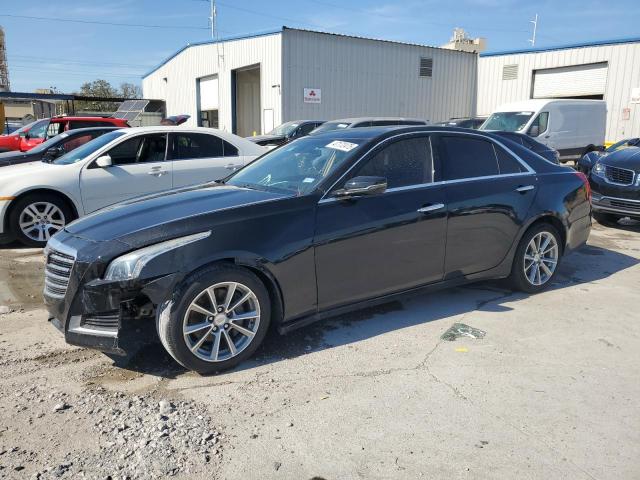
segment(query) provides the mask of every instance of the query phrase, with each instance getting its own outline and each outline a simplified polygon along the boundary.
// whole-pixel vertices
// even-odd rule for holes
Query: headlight
[[[604,164],[597,162],[594,166],[592,170],[592,171],[594,175],[602,178],[606,178],[605,172],[606,168]]]
[[[183,246],[208,237],[212,233],[209,231],[178,238],[152,245],[129,253],[115,259],[108,266],[105,276],[105,280],[114,281],[124,281],[137,278],[146,264],[154,258],[173,249]]]

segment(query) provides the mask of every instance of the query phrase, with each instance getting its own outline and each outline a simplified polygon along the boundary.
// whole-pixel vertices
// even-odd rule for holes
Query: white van
[[[606,124],[606,104],[604,100],[534,99],[502,105],[493,112],[481,126],[479,130],[498,130],[525,133],[559,152],[561,162],[580,158],[587,152],[598,149],[604,145]]]

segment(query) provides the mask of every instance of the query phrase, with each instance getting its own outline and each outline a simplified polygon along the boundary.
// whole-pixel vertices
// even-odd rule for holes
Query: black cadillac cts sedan
[[[555,165],[518,144],[489,133],[442,127],[381,127],[335,131],[303,138],[268,153],[223,181],[175,191],[122,204],[78,220],[53,237],[46,248],[45,299],[52,321],[70,343],[123,354],[143,322],[155,322],[159,339],[168,352],[185,367],[205,374],[229,368],[248,358],[260,344],[271,324],[283,333],[320,319],[402,294],[507,276],[514,288],[535,294],[551,283],[563,255],[585,243],[591,228],[589,189],[584,176],[567,167]]]

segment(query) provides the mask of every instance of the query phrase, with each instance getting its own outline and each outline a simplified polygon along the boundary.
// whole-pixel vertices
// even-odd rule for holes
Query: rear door
[[[244,165],[245,159],[240,156],[237,148],[216,135],[190,132],[169,133],[169,158],[173,163],[173,187],[179,187],[203,183],[223,178]]]
[[[442,134],[435,139],[436,153],[443,167],[446,198],[449,216],[447,230],[445,278],[449,278],[476,273],[496,267],[504,259],[524,221],[535,196],[537,188],[536,174],[501,145],[487,138],[471,134]]]
[[[89,213],[109,205],[140,196],[171,189],[172,181],[171,162],[166,160],[167,133],[153,133],[128,138],[110,149],[105,154],[110,155],[113,163],[112,167],[102,168],[98,167],[94,161],[84,167],[81,173],[80,186],[85,213]]]

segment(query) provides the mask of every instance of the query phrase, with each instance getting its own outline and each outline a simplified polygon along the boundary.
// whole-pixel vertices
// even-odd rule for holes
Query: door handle
[[[521,186],[515,189],[516,191],[520,193],[524,193],[528,191],[532,190],[536,187],[532,185],[527,185],[525,186]]]
[[[166,170],[161,170],[153,169],[147,173],[149,174],[147,175],[151,175],[159,177],[165,174],[170,173]]]
[[[233,170],[237,169],[240,166],[232,164],[227,164],[225,167],[226,169]]]
[[[439,210],[445,207],[445,205],[440,203],[436,204],[433,204],[425,206],[417,210],[417,212],[422,213],[426,213],[434,211]]]

